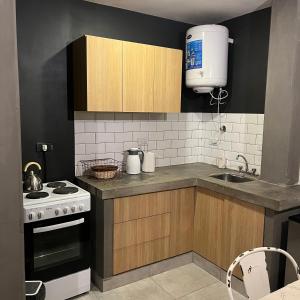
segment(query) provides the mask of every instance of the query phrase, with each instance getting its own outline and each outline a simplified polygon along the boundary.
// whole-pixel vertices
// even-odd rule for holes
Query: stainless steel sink
[[[209,176],[227,182],[242,183],[252,181],[255,179],[250,179],[252,178],[237,175],[228,173],[224,173],[222,174],[218,174]]]

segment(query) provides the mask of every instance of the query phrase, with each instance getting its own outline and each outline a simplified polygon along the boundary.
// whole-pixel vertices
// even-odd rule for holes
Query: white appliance
[[[193,89],[196,93],[210,93],[216,87],[225,87],[227,80],[228,43],[232,40],[229,40],[229,33],[226,27],[219,25],[199,25],[201,26],[196,26],[189,29],[186,34],[186,86]]]
[[[153,152],[144,152],[144,157],[142,165],[142,171],[145,172],[154,172],[155,170],[155,153]]]
[[[25,264],[26,280],[41,280],[45,284],[46,290],[46,300],[62,300],[90,291],[90,223],[89,219],[90,205],[90,193],[67,181],[43,183],[43,189],[37,192],[23,193],[24,219],[25,255]]]
[[[144,152],[139,148],[129,148],[131,149],[127,150],[128,154],[127,156],[126,171],[128,174],[134,175],[142,173],[141,172],[141,162],[143,161],[144,157]]]

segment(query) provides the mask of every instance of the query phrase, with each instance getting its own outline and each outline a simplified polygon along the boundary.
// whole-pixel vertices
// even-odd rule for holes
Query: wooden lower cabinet
[[[187,188],[175,190],[160,192],[129,197],[119,198],[114,200],[114,231],[113,254],[113,274],[117,274],[180,254],[191,251],[193,247],[193,227],[194,205],[194,188]]]
[[[194,227],[194,251],[218,266],[226,270],[237,256],[241,253],[252,248],[263,246],[264,218],[264,208],[251,204],[237,200],[231,198],[223,195],[202,189],[198,189],[196,196]],[[241,274],[238,270],[235,275],[241,278]]]
[[[195,192],[195,188],[185,188],[171,191],[171,223],[170,246],[170,256],[174,256],[191,251],[192,251],[193,247],[193,232],[194,226],[193,222],[194,218]]]
[[[214,192],[206,191],[200,192],[199,190],[196,194],[195,210],[194,223],[194,251],[217,265],[221,267],[222,251],[223,221],[224,201],[221,196],[217,196]]]
[[[216,265],[226,270],[238,254],[249,249],[263,245],[264,217],[264,208],[241,201],[207,190],[199,188],[196,193],[193,187],[174,190],[114,199],[114,226],[113,249],[113,274],[117,274],[190,251],[194,251]],[[239,269],[234,275],[241,277]]]

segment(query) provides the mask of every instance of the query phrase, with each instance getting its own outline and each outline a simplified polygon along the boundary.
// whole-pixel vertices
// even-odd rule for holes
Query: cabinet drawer
[[[153,241],[149,241],[141,244],[135,245],[128,247],[114,250],[113,257],[114,262],[113,273],[116,274],[120,273],[152,263],[158,261],[168,258],[169,254],[169,237],[158,239]]]
[[[169,236],[170,234],[170,212],[165,214],[159,215],[141,219],[128,221],[123,223],[118,223],[114,225],[114,244],[113,248],[116,249],[124,248],[133,245],[139,244]]]
[[[163,192],[146,194],[135,196],[120,198],[116,198],[114,201],[114,223],[119,223],[151,216],[167,213],[171,211],[170,201],[171,199],[171,191],[167,191]]]

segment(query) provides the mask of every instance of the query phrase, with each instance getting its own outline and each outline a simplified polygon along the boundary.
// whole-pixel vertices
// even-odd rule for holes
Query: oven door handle
[[[33,229],[33,233],[40,233],[47,232],[55,230],[69,227],[78,225],[84,223],[84,218],[82,218],[80,219],[68,222],[60,223],[61,224],[56,224],[49,226],[35,228]]]

